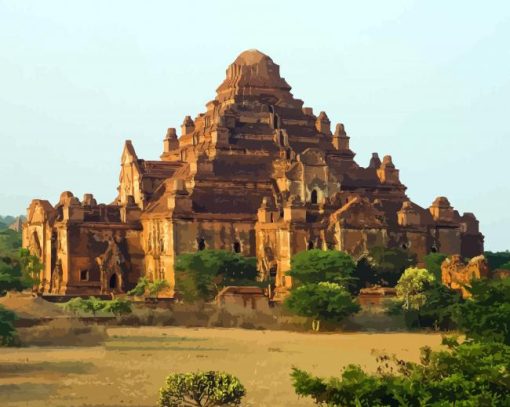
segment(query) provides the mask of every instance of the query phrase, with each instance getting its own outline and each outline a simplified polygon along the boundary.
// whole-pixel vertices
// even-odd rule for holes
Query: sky
[[[287,1],[94,1],[0,1],[0,215],[24,214],[32,197],[57,202],[61,191],[70,190],[81,199],[87,191],[106,204],[115,198],[124,140],[131,139],[140,158],[157,160],[162,151],[162,141],[168,127],[179,127],[185,115],[199,115],[225,76],[225,70],[242,50],[256,48],[272,57],[296,95],[316,112],[326,111],[332,123],[344,123],[359,165],[367,166],[372,152],[391,155],[411,200],[427,208],[436,196],[445,195],[459,212],[473,212],[478,217],[488,250],[510,250],[510,171],[510,2],[506,1]]]

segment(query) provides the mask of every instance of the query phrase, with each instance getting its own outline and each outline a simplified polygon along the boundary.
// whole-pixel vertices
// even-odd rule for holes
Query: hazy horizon
[[[333,123],[344,122],[358,164],[367,167],[372,152],[391,155],[411,200],[427,208],[437,196],[445,195],[459,212],[473,212],[479,220],[487,251],[510,249],[507,233],[510,227],[508,170],[504,166],[510,145],[510,125],[506,119],[510,103],[510,4],[502,1],[468,4],[464,2],[412,1],[343,3],[318,1],[310,3],[260,1],[241,5],[233,1],[174,3],[158,1],[142,4],[126,1],[76,3],[61,1],[37,2],[0,1],[0,139],[2,186],[0,193],[0,215],[24,215],[31,198],[47,199],[55,205],[62,191],[69,190],[81,199],[87,191],[106,204],[115,199],[124,140],[131,139],[139,158],[158,159],[162,151],[162,141],[168,127],[179,128],[185,115],[197,116],[213,98],[227,67],[245,49],[256,48],[270,56],[280,67],[281,74],[293,88],[292,93],[317,113],[324,109]]]

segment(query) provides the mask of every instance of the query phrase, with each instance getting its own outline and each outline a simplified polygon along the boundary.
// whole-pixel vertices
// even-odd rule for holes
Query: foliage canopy
[[[285,305],[290,311],[302,316],[313,318],[313,323],[312,328],[318,331],[320,328],[320,321],[329,321],[338,322],[350,315],[359,311],[360,307],[353,299],[350,293],[342,286],[336,283],[326,282],[318,282],[320,283],[306,284],[298,287],[292,290],[285,301]]]
[[[208,249],[194,253],[188,253],[177,256],[175,267],[176,289],[183,296],[186,301],[192,302],[198,300],[211,301],[223,287],[230,285],[252,285],[257,284],[256,279],[257,275],[256,262],[256,258],[245,257],[240,254],[221,250],[212,250]]]
[[[350,255],[341,251],[313,249],[314,250],[303,251],[294,255],[291,260],[291,269],[288,274],[292,277],[295,285],[306,284],[316,284],[322,282],[328,282],[337,283],[346,287],[352,282],[356,264]]]
[[[222,406],[238,406],[246,393],[245,388],[236,377],[226,373],[214,371],[206,372],[184,373],[176,373],[167,377],[165,386],[160,389],[159,407],[170,407],[193,406],[203,407]]]

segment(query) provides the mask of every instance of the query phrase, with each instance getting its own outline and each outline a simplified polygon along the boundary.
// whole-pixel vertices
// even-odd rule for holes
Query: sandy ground
[[[385,333],[319,334],[253,330],[163,327],[120,328],[116,327],[108,330],[110,338],[104,346],[87,348],[72,347],[60,348],[0,348],[0,403],[3,407],[20,406],[39,407],[58,406],[73,407],[156,406],[159,391],[168,373],[198,370],[221,370],[237,375],[248,390],[242,406],[314,406],[310,400],[298,398],[294,393],[289,376],[292,365],[324,376],[337,375],[343,366],[353,362],[371,370],[376,368],[375,356],[381,352],[395,354],[404,359],[418,361],[420,347],[427,345],[438,348],[441,340],[440,334]]]

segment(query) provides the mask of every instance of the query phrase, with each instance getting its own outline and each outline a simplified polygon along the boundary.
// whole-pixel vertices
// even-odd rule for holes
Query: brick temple
[[[23,245],[39,256],[44,264],[41,288],[45,294],[72,295],[122,293],[133,287],[140,276],[169,280],[171,287],[165,295],[174,296],[174,261],[178,254],[206,249],[222,249],[257,257],[260,279],[271,281],[277,293],[284,293],[291,285],[290,277],[286,276],[292,255],[300,251],[316,248],[346,251],[358,259],[374,246],[407,248],[421,259],[432,251],[471,257],[483,253],[483,236],[479,231],[478,221],[472,213],[459,214],[445,197],[437,197],[427,209],[410,201],[391,156],[380,157],[375,152],[365,168],[356,162],[343,123],[332,126],[326,112],[315,113],[292,95],[290,87],[271,58],[256,50],[248,50],[239,55],[226,71],[226,78],[217,89],[215,99],[206,104],[206,111],[193,119],[186,115],[179,132],[174,128],[168,128],[160,160],[154,161],[139,158],[131,141],[127,140],[122,153],[118,195],[111,204],[98,204],[91,194],[86,194],[81,201],[70,192],[63,192],[57,205],[38,199],[31,202],[23,229]]]

